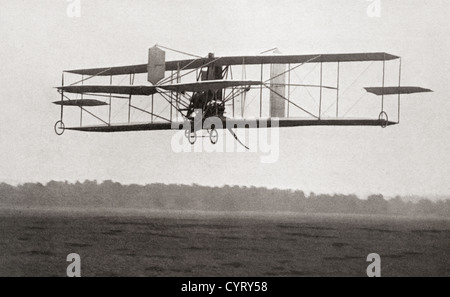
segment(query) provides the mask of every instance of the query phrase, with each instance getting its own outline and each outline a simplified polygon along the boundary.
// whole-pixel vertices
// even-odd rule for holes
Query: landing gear
[[[196,140],[197,140],[197,136],[195,131],[187,130],[185,130],[185,136],[188,140],[191,145],[195,144]]]
[[[191,145],[194,145],[197,139],[197,135],[195,131],[187,130],[185,130],[185,136],[188,140]],[[209,135],[210,140],[212,144],[217,144],[219,137],[217,129],[214,128],[210,130],[208,129],[207,131]]]
[[[54,128],[55,133],[59,136],[60,136],[64,133],[65,129],[65,125],[64,125],[63,121],[59,120],[61,121],[56,122]]]
[[[387,113],[384,111],[382,111],[379,116],[379,120],[381,121],[381,126],[382,128],[386,128],[388,125],[388,121],[389,121]]]
[[[218,133],[216,129],[214,127],[213,129],[209,131],[210,140],[212,144],[216,144],[218,141]]]

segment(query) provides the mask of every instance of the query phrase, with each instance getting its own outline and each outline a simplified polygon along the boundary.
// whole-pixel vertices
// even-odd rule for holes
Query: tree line
[[[416,202],[407,201],[399,196],[388,200],[382,195],[372,195],[365,199],[361,199],[355,195],[333,194],[335,195],[309,193],[308,195],[301,191],[232,186],[216,187],[209,187],[197,185],[172,185],[160,184],[138,185],[124,185],[110,181],[99,183],[92,181],[79,182],[73,183],[52,181],[44,185],[40,183],[29,183],[13,186],[4,183],[0,184],[0,206],[7,207],[49,207],[106,208],[134,208],[156,210],[178,210],[223,211],[229,212],[238,211],[273,212],[322,213],[355,214],[365,214],[450,217],[450,200],[431,201],[425,198]]]

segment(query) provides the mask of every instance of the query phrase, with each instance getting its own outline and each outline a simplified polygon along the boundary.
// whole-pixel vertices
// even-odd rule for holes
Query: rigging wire
[[[160,48],[168,50],[182,54],[193,57],[200,58],[204,58],[198,55],[192,54],[178,50],[167,47],[162,45],[156,44],[155,46]]]
[[[364,93],[351,107],[351,108],[344,113],[343,117],[344,117],[359,103],[363,98],[367,96],[367,93]]]
[[[299,76],[295,70],[294,73],[300,81],[300,83],[303,83],[304,79],[305,79],[316,69],[319,64],[315,64],[315,65],[309,73],[302,79]],[[311,99],[313,100],[317,107],[319,105],[317,101],[311,93],[308,87],[305,87],[306,90]],[[293,89],[291,93],[292,95],[292,93],[298,86]]]
[[[344,96],[349,89],[365,74],[373,64],[374,62],[371,63],[371,64],[366,67],[352,83],[352,84],[347,87],[341,95],[340,94],[341,99],[345,97]],[[344,116],[350,112],[355,106],[355,105],[360,102],[362,98],[360,98],[355,102],[357,103],[353,105],[352,106],[344,115]],[[324,112],[324,114],[330,110],[330,109],[336,105],[336,102],[333,102]],[[364,97],[364,96],[365,95],[361,96]]]
[[[278,48],[276,47],[262,52],[259,54],[261,55],[265,54],[269,52],[278,50]]]

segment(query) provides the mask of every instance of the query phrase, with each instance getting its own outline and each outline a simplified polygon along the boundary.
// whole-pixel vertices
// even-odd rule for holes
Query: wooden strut
[[[263,98],[262,97],[262,92],[263,86],[261,83],[260,87],[260,117],[262,117],[262,102]],[[261,64],[261,82],[263,81],[263,73],[264,67],[263,69],[263,64]]]
[[[323,62],[321,62],[320,65],[320,93],[319,110],[319,120],[321,120],[322,104],[322,92],[323,76]]]
[[[65,91],[61,90],[61,111],[60,118],[61,122],[63,122],[64,108],[63,102],[64,100],[64,92]],[[62,74],[62,85],[64,88],[64,71]]]
[[[287,112],[287,116],[289,119],[290,115],[290,101],[291,85],[290,86],[291,78],[291,73],[290,68],[291,70],[291,65],[289,62],[288,67],[288,71],[289,69],[288,76],[288,95],[287,99],[288,99]]]
[[[173,103],[172,105],[173,101],[173,91],[170,91],[170,121],[172,121],[172,111],[173,113],[172,109]],[[173,77],[173,70],[171,73],[171,77]],[[173,84],[173,78],[171,81],[171,84]]]
[[[83,109],[81,105],[80,107],[80,127],[82,126],[83,114]],[[82,75],[81,85],[84,85],[84,75]],[[82,101],[84,96],[82,92],[81,97],[81,99]]]
[[[181,102],[181,96],[179,92],[177,92],[176,95],[176,106],[177,110],[180,110],[179,103],[180,100]],[[180,70],[181,72],[179,62],[177,65],[177,84],[180,83],[181,83]],[[179,115],[178,117],[178,112],[176,115],[176,119],[178,122]]]
[[[243,119],[244,117],[245,101],[246,95],[245,93],[241,93],[241,115]],[[243,58],[242,71],[242,80],[245,80],[246,75],[245,70],[245,58]]]
[[[112,105],[112,93],[110,93],[109,100],[109,114],[108,118],[109,117],[108,121],[109,125],[111,125],[111,121]],[[113,81],[113,77],[111,74],[110,79],[110,85],[112,86]]]
[[[236,98],[232,97],[232,105],[233,113],[232,111],[233,117],[234,119],[235,117],[235,99]],[[232,81],[233,79],[233,77],[232,66],[228,66],[230,67],[230,75]],[[232,89],[231,94],[233,95],[235,89],[234,88],[233,86]]]
[[[153,123],[154,119],[153,115],[154,109],[154,95],[152,95],[151,100],[151,123]]]
[[[399,125],[400,121],[401,103],[401,95],[399,91],[398,96],[398,117],[397,122]],[[401,87],[401,83],[402,69],[402,61],[400,57],[399,62],[399,88]]]
[[[223,72],[222,73],[222,78],[226,78],[224,79],[228,80],[229,71],[229,67],[231,66],[226,66]],[[225,89],[223,89],[222,99],[222,103],[225,109],[225,99],[227,96],[227,90]]]
[[[384,59],[383,62],[383,69],[382,84],[383,90],[385,86],[385,67],[386,63]],[[381,113],[385,112],[384,111],[384,93],[383,91],[381,102]]]
[[[336,108],[336,118],[339,118],[339,97],[340,79],[340,62],[338,62],[337,65],[337,89]]]
[[[132,94],[130,93],[128,102],[129,100],[128,116],[128,123],[132,122],[131,121],[131,104]],[[130,74],[130,85],[134,85],[134,80],[135,76],[134,74]]]

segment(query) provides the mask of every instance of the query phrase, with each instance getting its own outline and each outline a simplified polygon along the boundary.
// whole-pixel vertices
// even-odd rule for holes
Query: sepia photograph
[[[0,95],[0,277],[144,277],[165,280],[174,294],[235,295],[246,293],[277,295],[280,281],[295,283],[299,277],[450,277],[450,36],[449,1],[388,0],[61,0],[22,1],[0,0],[0,75],[2,82]]]

